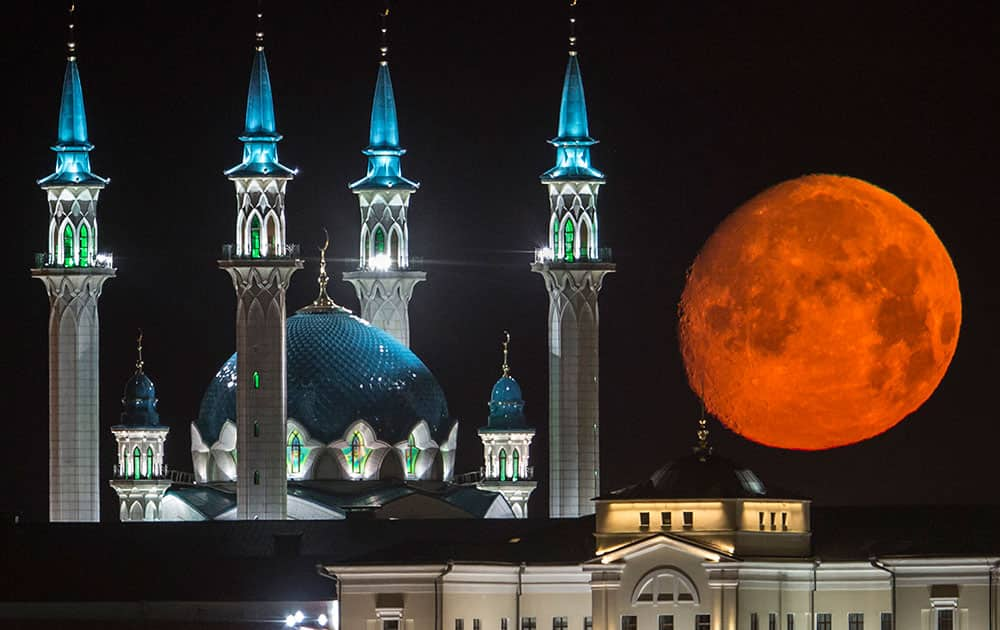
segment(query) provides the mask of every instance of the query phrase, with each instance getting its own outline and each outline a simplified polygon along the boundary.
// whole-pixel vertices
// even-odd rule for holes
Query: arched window
[[[517,449],[514,449],[512,453],[512,467],[511,480],[516,482],[519,477],[519,453]]]
[[[370,248],[370,236],[369,232],[365,229],[363,236],[362,266],[363,266],[371,255]]]
[[[350,454],[352,473],[360,475],[362,471],[363,459],[363,441],[360,433],[356,432],[352,438]]]
[[[121,478],[128,478],[128,451],[127,447],[123,447],[122,454],[121,468],[119,476]]]
[[[580,260],[585,260],[589,259],[590,230],[587,221],[583,220],[581,223],[579,233]]]
[[[382,226],[378,225],[374,231],[374,255],[384,254],[386,250],[386,245],[385,240],[386,236]]]
[[[153,468],[154,464],[154,453],[151,446],[147,447],[146,458],[146,478],[152,479],[154,476],[154,472]]]
[[[261,383],[261,379],[259,371],[254,371],[252,374],[253,385],[254,389],[260,389]]]
[[[266,222],[266,241],[268,248],[268,255],[273,257],[281,254],[278,251],[278,232],[276,219],[271,215]]]
[[[559,259],[559,246],[561,240],[559,236],[559,224],[556,218],[554,216],[552,222],[552,243],[553,257]]]
[[[405,451],[405,457],[407,474],[411,476],[416,475],[416,463],[419,456],[420,450],[416,445],[416,442],[413,434],[409,434],[408,441]]]
[[[395,230],[391,230],[389,234],[389,254],[392,264],[399,265],[399,253],[401,241],[401,238]]]
[[[575,260],[574,251],[574,226],[572,218],[567,218],[564,228],[564,260],[567,262],[572,262]]]
[[[645,574],[638,582],[633,592],[632,600],[633,604],[661,604],[665,603],[682,604],[699,604],[700,600],[697,589],[691,579],[678,569],[670,567],[660,567]]]
[[[302,454],[302,443],[300,435],[296,430],[291,433],[288,445],[289,471],[294,474],[301,472]]]
[[[499,455],[499,481],[507,481],[507,457],[505,449],[501,449]]]
[[[137,480],[141,478],[141,452],[138,446],[133,449],[133,478]]]
[[[74,233],[71,224],[66,224],[63,235],[63,263],[65,267],[74,267]]]
[[[259,217],[254,215],[251,221],[250,234],[250,252],[252,258],[261,258],[261,225]]]
[[[81,224],[79,234],[79,261],[80,266],[87,266],[88,261],[89,243],[89,236],[86,224]]]

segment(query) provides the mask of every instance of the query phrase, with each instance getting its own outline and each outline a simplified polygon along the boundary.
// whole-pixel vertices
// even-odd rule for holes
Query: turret
[[[415,285],[426,278],[426,273],[410,268],[408,218],[410,197],[420,185],[402,175],[401,157],[406,151],[400,145],[395,96],[389,71],[386,18],[389,12],[385,10],[382,16],[380,57],[372,106],[368,147],[362,152],[367,158],[367,171],[365,177],[350,184],[349,188],[358,198],[361,217],[358,271],[346,272],[343,277],[355,287],[361,306],[362,317],[391,334],[408,347],[410,338],[408,306]]]
[[[526,518],[528,514],[528,501],[537,484],[533,479],[533,468],[529,465],[530,447],[535,431],[527,422],[524,412],[525,405],[519,385],[510,373],[509,358],[510,334],[504,333],[502,375],[493,387],[489,404],[488,425],[478,431],[484,450],[484,464],[483,473],[477,488],[501,493],[508,501],[516,517]]]

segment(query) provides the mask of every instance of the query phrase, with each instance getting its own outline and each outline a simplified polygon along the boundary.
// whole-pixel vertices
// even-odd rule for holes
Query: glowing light
[[[301,624],[304,620],[305,617],[303,611],[299,610],[295,612],[294,617],[295,622]]]
[[[369,260],[369,269],[375,271],[386,271],[390,269],[391,265],[391,257],[387,254],[382,253],[374,256]]]
[[[285,619],[285,625],[290,628],[295,626],[296,624],[295,616],[293,615],[288,615]]]
[[[554,259],[554,252],[552,248],[548,247],[543,247],[535,250],[535,258],[536,262],[543,262],[550,261]]]
[[[326,626],[328,622],[328,618],[326,614],[321,613],[317,618],[317,623],[321,626]]]

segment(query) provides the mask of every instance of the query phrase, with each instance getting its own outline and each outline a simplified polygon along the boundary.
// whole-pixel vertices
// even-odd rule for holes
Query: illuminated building
[[[368,158],[367,172],[364,178],[350,184],[351,191],[356,195],[360,206],[359,270],[344,273],[343,278],[354,286],[361,306],[361,317],[393,335],[405,346],[411,345],[408,307],[415,285],[426,279],[426,273],[410,268],[408,219],[410,198],[420,184],[402,176],[401,157],[406,152],[400,145],[395,99],[386,57],[388,49],[385,39],[386,27],[383,17],[383,42],[372,106],[369,145],[363,152]]]
[[[549,298],[548,328],[549,352],[549,515],[556,517],[575,517],[594,511],[590,499],[600,493],[599,368],[599,328],[598,297],[605,275],[616,270],[607,251],[599,248],[597,198],[605,176],[591,164],[590,149],[597,141],[590,137],[585,98],[574,36],[570,36],[569,56],[563,85],[557,137],[550,142],[556,147],[556,164],[541,176],[550,200],[549,245],[538,252],[531,270],[542,275]]]
[[[104,281],[115,276],[110,255],[99,253],[97,211],[98,197],[109,181],[91,171],[89,152],[94,148],[89,141],[82,89],[71,25],[59,116],[55,171],[37,182],[48,198],[49,212],[47,251],[38,255],[32,275],[44,283],[50,302],[49,325],[49,518],[53,521],[100,521],[99,481],[99,337],[98,303]]]

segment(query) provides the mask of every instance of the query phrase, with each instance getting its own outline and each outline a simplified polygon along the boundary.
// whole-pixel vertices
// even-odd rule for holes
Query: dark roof
[[[814,555],[823,560],[864,560],[874,556],[967,556],[1000,554],[1000,546],[995,539],[995,532],[1000,530],[1000,505],[972,506],[935,505],[931,506],[812,506],[811,513],[813,534],[812,539]]]
[[[606,500],[639,499],[694,499],[727,498],[799,498],[798,494],[765,485],[753,471],[728,459],[713,455],[702,456],[697,453],[669,462],[655,472],[645,481],[617,490],[598,498]]]

